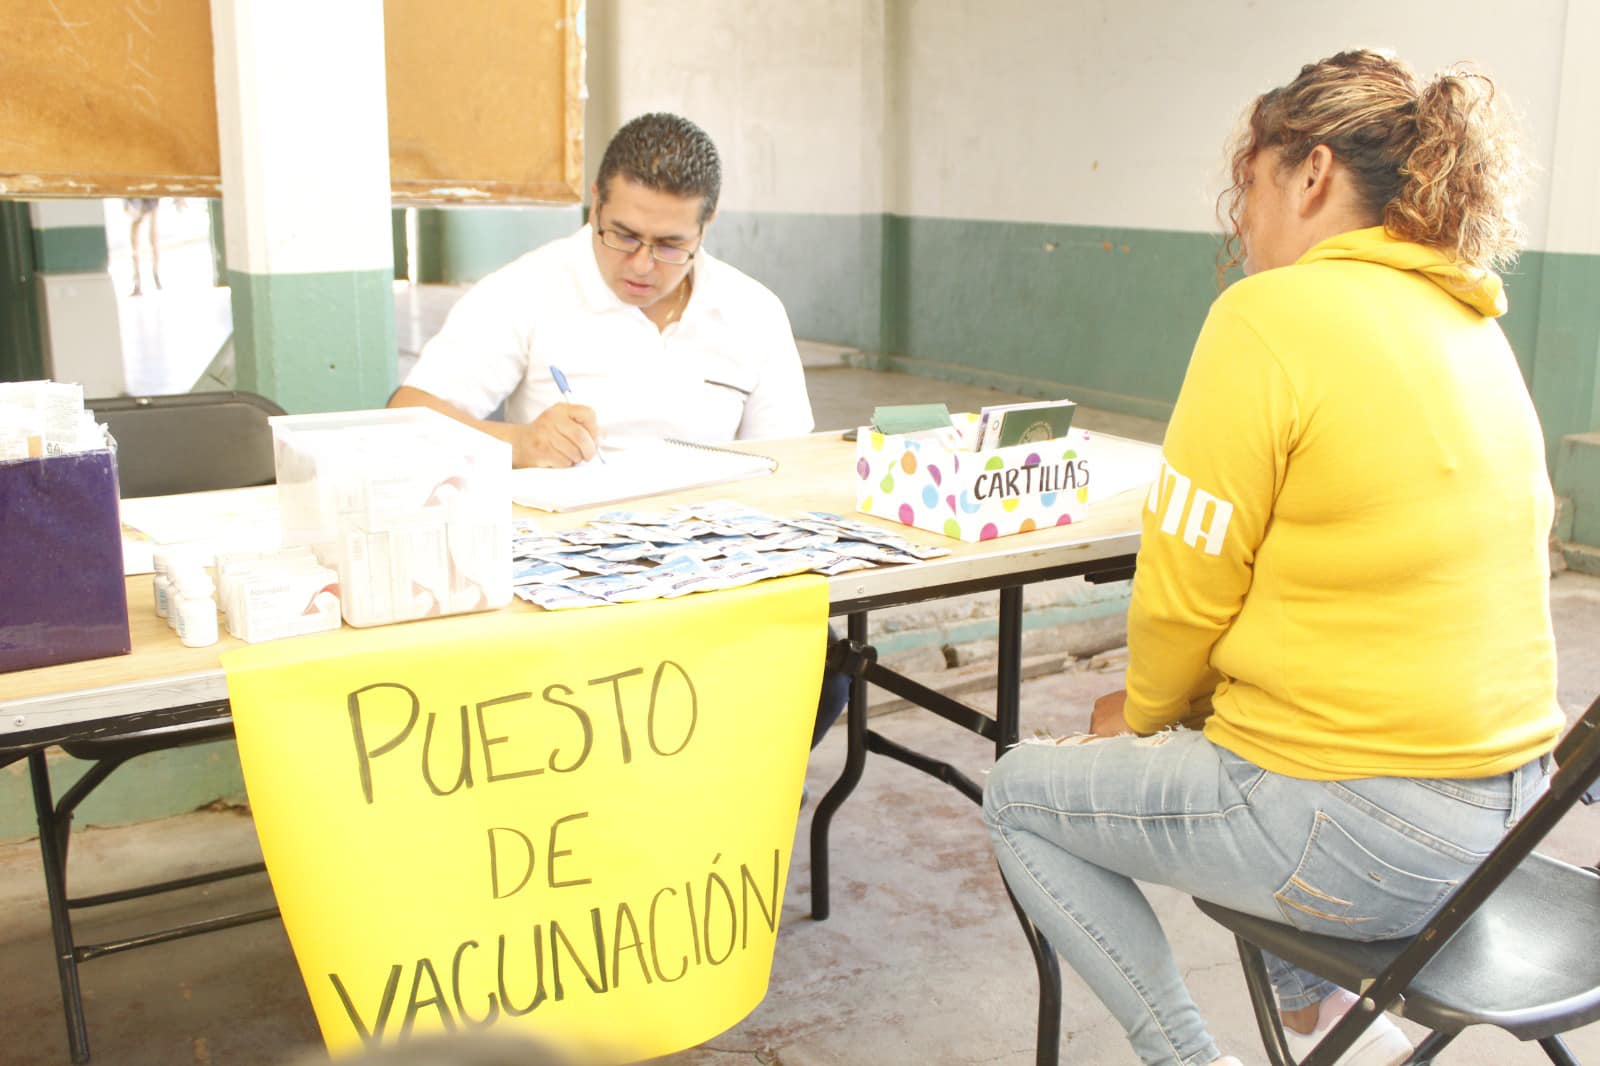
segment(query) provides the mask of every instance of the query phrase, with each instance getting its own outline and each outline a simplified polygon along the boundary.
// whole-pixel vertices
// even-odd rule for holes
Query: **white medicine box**
[[[359,627],[501,607],[511,599],[511,445],[426,408],[282,416],[271,419],[284,546],[309,545],[323,565],[338,571],[343,620]]]

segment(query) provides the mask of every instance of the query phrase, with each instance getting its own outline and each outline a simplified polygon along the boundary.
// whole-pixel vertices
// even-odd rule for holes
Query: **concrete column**
[[[587,201],[589,187],[595,183],[604,150],[613,134],[632,114],[623,114],[624,94],[622,83],[625,59],[619,53],[622,21],[621,0],[589,0],[585,5],[584,31],[585,49],[585,97],[584,162],[585,178],[582,196]],[[700,17],[703,22],[708,16],[702,11]]]
[[[898,42],[892,36],[890,4],[882,1],[860,6],[860,117],[859,121],[860,187],[857,206],[859,231],[857,259],[863,266],[855,332],[856,345],[871,354],[885,353],[886,308],[883,291],[886,259],[885,218],[891,161],[888,155],[895,115],[891,108],[891,64],[900,62]]]
[[[38,314],[44,342],[44,374],[55,380],[82,383],[87,397],[118,396],[127,390],[115,290],[107,269],[108,255],[103,202],[87,200],[36,201],[30,205]]]
[[[29,205],[25,202],[0,201],[0,381],[34,380],[44,376],[42,324],[36,294],[36,276]]]
[[[1600,429],[1600,279],[1600,142],[1593,133],[1600,124],[1600,75],[1592,63],[1593,44],[1600,39],[1600,8],[1588,0],[1568,0],[1552,162],[1548,173],[1550,205],[1539,290],[1539,308],[1532,391],[1543,421],[1553,467],[1562,454],[1558,450],[1562,437]]]
[[[1600,140],[1593,135],[1600,118],[1600,76],[1591,60],[1595,44],[1600,41],[1600,8],[1588,0],[1567,0],[1563,53],[1552,161],[1548,178],[1550,185],[1550,213],[1547,228],[1547,246],[1550,251],[1591,255],[1600,254]]]
[[[1592,68],[1592,43],[1600,38],[1600,9],[1586,0],[1568,0],[1553,158],[1550,170],[1550,210],[1547,227],[1548,252],[1543,255],[1533,392],[1543,420],[1556,490],[1561,498],[1557,527],[1568,567],[1600,575],[1600,432],[1600,390],[1600,224],[1600,143],[1592,134],[1600,120],[1600,74]]]
[[[232,295],[238,388],[268,395],[293,413],[381,406],[397,384],[383,12],[382,0],[211,0],[228,274]]]

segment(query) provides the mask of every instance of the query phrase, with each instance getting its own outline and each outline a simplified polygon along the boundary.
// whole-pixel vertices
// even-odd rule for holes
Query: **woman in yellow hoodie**
[[[1293,82],[1257,98],[1233,157],[1234,186],[1223,202],[1248,275],[1217,298],[1200,333],[1163,445],[1163,469],[1149,495],[1130,614],[1126,690],[1098,700],[1088,736],[1012,750],[991,773],[984,810],[1007,881],[1038,926],[1119,1020],[1144,1063],[1224,1064],[1135,879],[1164,884],[1315,932],[1362,939],[1402,937],[1421,926],[1542,789],[1563,717],[1557,705],[1546,548],[1553,512],[1542,435],[1517,363],[1496,319],[1507,307],[1496,270],[1516,258],[1521,165],[1490,81],[1450,72],[1422,85],[1399,61],[1354,51],[1305,67]],[[1273,982],[1297,1058],[1351,1005],[1350,993],[1273,959]],[[1382,1018],[1340,1062],[1381,1065],[1404,1060],[1410,1044]]]

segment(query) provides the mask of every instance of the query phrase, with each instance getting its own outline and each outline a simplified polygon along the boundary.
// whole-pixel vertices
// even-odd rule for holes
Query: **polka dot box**
[[[1093,502],[1152,481],[1160,456],[1155,447],[1076,429],[1060,439],[980,452],[950,451],[935,440],[883,434],[864,426],[859,430],[856,454],[856,503],[862,512],[965,541],[979,541],[1082,520]]]

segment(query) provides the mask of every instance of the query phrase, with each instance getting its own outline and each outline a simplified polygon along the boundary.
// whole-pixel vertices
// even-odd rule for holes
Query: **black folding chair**
[[[28,754],[52,926],[72,1061],[81,1064],[90,1058],[78,969],[79,963],[119,952],[276,917],[277,907],[212,917],[93,944],[77,944],[72,927],[71,911],[146,897],[264,871],[259,862],[82,897],[70,896],[67,887],[67,862],[73,813],[115,770],[139,755],[228,739],[234,735],[230,719],[214,720],[226,704],[186,709],[200,720],[163,723],[137,731],[75,740],[61,745],[68,754],[91,764],[87,771],[55,801],[43,750]],[[90,400],[87,404],[117,440],[119,482],[123,498],[271,484],[275,478],[269,416],[285,413],[273,402],[250,393],[219,392],[168,396]]]
[[[1557,1066],[1577,1063],[1560,1035],[1600,1018],[1600,870],[1572,867],[1532,850],[1600,777],[1600,702],[1598,698],[1558,745],[1550,789],[1450,897],[1440,912],[1410,939],[1366,943],[1307,933],[1198,899],[1199,909],[1234,933],[1257,1021],[1273,1066],[1290,1066],[1294,1061],[1287,1048],[1262,954],[1263,950],[1351,990],[1361,998],[1300,1065],[1330,1066],[1382,1012],[1392,1010],[1432,1031],[1406,1062],[1428,1064],[1469,1025],[1491,1025],[1539,1045]]]
[[[129,498],[273,484],[276,476],[269,417],[286,413],[272,401],[252,393],[230,391],[139,397],[118,397],[85,401],[117,442],[120,495]]]

